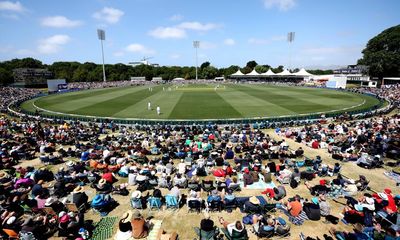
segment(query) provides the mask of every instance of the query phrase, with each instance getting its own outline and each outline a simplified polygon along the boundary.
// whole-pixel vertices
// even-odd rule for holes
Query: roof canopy
[[[313,75],[309,73],[303,68],[298,71],[299,72],[293,73],[293,75],[300,76],[309,76]]]
[[[261,75],[257,72],[255,71],[257,70],[253,69],[252,72],[251,72],[245,75],[248,76],[257,76]]]
[[[270,68],[267,72],[261,74],[259,75],[266,76],[272,76],[277,75],[273,72],[272,71]]]
[[[230,76],[243,76],[244,75],[240,70],[239,68],[238,71],[235,73]]]
[[[294,75],[292,74],[286,69],[285,68],[282,72],[275,74],[278,75],[283,76]]]

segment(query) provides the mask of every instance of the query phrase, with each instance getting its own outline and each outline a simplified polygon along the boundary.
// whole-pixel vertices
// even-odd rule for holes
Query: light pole
[[[196,41],[198,40],[194,41],[193,42],[193,46],[196,50],[196,82],[198,79],[198,49],[200,46],[200,41]]]
[[[295,32],[289,32],[287,36],[287,40],[289,44],[289,68],[292,68],[291,63],[291,57],[292,53],[291,42],[292,44],[295,38]]]
[[[106,82],[106,76],[105,72],[104,53],[103,44],[103,40],[105,40],[105,31],[101,29],[97,29],[98,38],[101,42],[102,56],[102,62],[103,66],[102,64],[103,72],[103,81]]]

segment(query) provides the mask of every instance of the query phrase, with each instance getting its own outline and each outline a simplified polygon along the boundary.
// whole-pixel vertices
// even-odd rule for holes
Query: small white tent
[[[235,73],[230,76],[243,76],[244,75],[240,70],[239,68],[238,71]]]
[[[288,76],[293,75],[286,69],[285,69],[281,72],[276,74],[276,75],[283,76]]]
[[[256,71],[254,68],[250,73],[246,74],[246,76],[258,76],[261,75],[257,72]]]
[[[259,74],[262,76],[275,76],[276,74],[270,69],[265,73]]]
[[[313,75],[309,73],[303,68],[298,71],[299,72],[293,73],[293,75],[298,76],[311,76]]]

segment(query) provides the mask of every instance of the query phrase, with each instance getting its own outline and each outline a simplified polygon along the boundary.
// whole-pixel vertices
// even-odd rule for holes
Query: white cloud
[[[20,12],[24,12],[25,10],[25,9],[19,1],[15,2],[16,3],[9,1],[1,1],[0,4],[0,11],[5,11]]]
[[[213,43],[205,41],[200,41],[200,48],[203,49],[212,49],[217,47],[217,45]]]
[[[286,11],[292,8],[296,5],[296,0],[264,0],[264,6],[268,9],[275,8],[275,7],[279,9],[281,11]]]
[[[179,54],[171,54],[170,57],[172,59],[177,59],[181,58],[181,55]]]
[[[122,51],[116,51],[118,52],[114,52],[113,55],[116,57],[121,57],[125,55],[126,54]]]
[[[48,38],[40,40],[38,47],[38,52],[42,54],[53,54],[58,52],[61,50],[61,46],[67,44],[70,40],[71,38],[67,35],[55,35]]]
[[[128,52],[138,53],[147,55],[150,54],[150,55],[155,54],[155,50],[148,48],[141,44],[135,43],[129,45],[124,49]]]
[[[231,38],[228,38],[224,40],[224,44],[230,46],[236,45],[235,44],[235,40]]]
[[[194,30],[199,31],[207,31],[215,29],[220,27],[220,25],[212,23],[203,24],[199,22],[184,22],[180,24],[177,27],[184,29]]]
[[[270,41],[266,39],[254,38],[250,38],[249,40],[248,38],[248,43],[258,45],[262,45],[270,43]]]
[[[149,34],[150,35],[156,38],[164,39],[171,38],[179,39],[180,38],[184,38],[186,37],[186,33],[185,30],[179,28],[173,27],[159,27],[155,29],[150,31]]]
[[[16,51],[16,54],[26,56],[30,56],[35,55],[35,52],[31,50],[27,49],[20,49]]]
[[[176,14],[174,15],[169,18],[169,20],[174,21],[181,21],[184,17],[185,16],[178,14]]]
[[[82,25],[82,22],[78,20],[71,20],[64,16],[49,16],[51,17],[46,17],[41,20],[41,24],[42,26],[60,28],[67,28],[76,27]]]
[[[124,12],[118,9],[109,7],[104,7],[103,9],[93,14],[93,17],[98,20],[108,22],[106,23],[112,24],[117,23],[124,14]]]

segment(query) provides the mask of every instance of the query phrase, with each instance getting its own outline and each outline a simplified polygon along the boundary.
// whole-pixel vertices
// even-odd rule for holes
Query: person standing
[[[151,110],[151,102],[148,102],[148,108],[147,106],[148,110]]]
[[[161,107],[157,106],[156,111],[157,111],[157,115],[160,115],[161,111],[160,112],[160,108]]]

